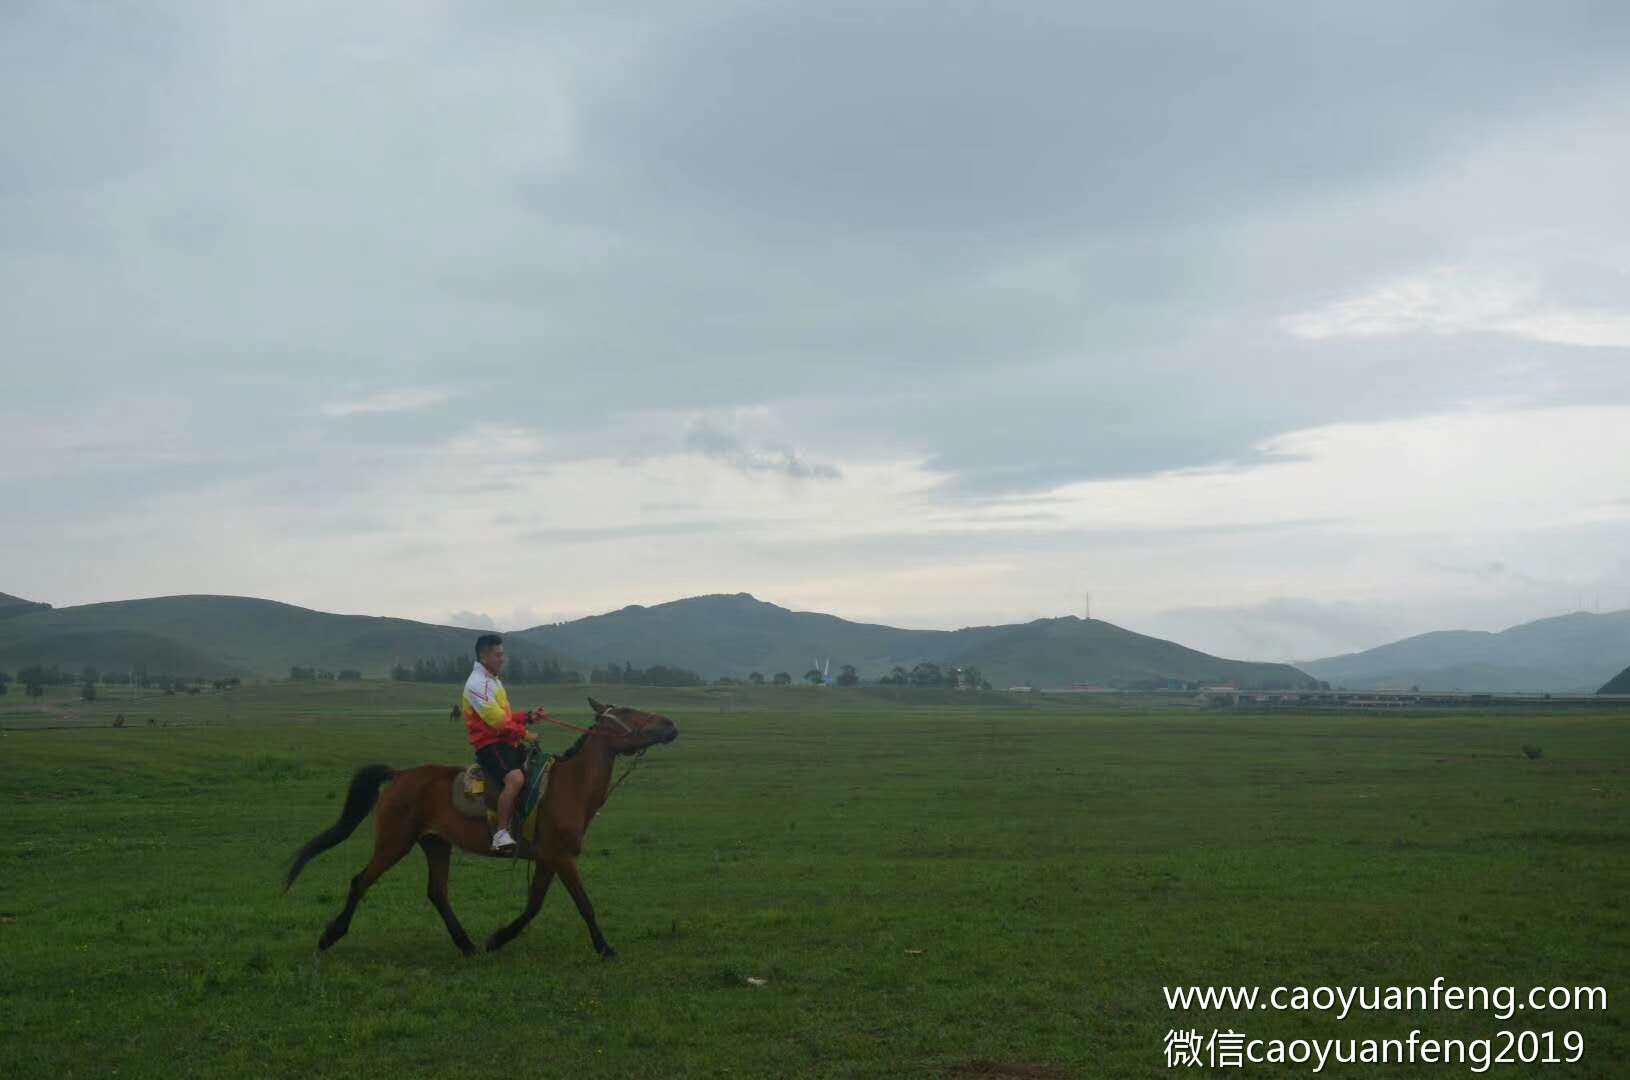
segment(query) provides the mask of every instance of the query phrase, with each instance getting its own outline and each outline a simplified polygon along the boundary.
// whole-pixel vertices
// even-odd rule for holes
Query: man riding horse
[[[541,707],[523,713],[510,711],[507,694],[499,678],[506,658],[502,638],[499,634],[483,634],[476,640],[476,661],[462,694],[462,711],[470,741],[476,752],[476,759],[490,779],[503,785],[499,800],[497,828],[490,845],[494,852],[509,854],[515,850],[516,843],[509,830],[516,804],[524,783],[522,741],[536,740],[536,733],[526,732],[526,724],[549,719],[547,712]]]
[[[455,806],[454,787],[463,767],[433,764],[402,770],[375,763],[355,770],[337,822],[302,845],[284,877],[289,888],[312,857],[340,845],[376,807],[373,852],[365,867],[352,878],[345,903],[318,940],[324,950],[345,936],[360,901],[374,882],[417,845],[425,852],[429,870],[428,894],[458,948],[468,955],[477,949],[453,913],[447,892],[452,848],[493,855],[486,821]],[[612,769],[615,757],[641,754],[650,747],[673,742],[679,732],[670,718],[636,708],[603,704],[590,697],[593,721],[550,770],[550,783],[536,812],[542,817],[534,838],[516,852],[534,863],[525,910],[488,939],[487,948],[494,951],[517,936],[539,911],[550,883],[558,877],[571,896],[588,929],[593,948],[607,960],[617,955],[602,934],[576,865],[587,830],[613,790]],[[542,716],[542,709],[524,715],[507,713],[507,704],[498,704],[505,721],[523,732],[526,718]],[[500,661],[482,672],[481,691],[486,694],[488,676],[494,685]],[[497,702],[503,691],[495,684],[491,696]]]

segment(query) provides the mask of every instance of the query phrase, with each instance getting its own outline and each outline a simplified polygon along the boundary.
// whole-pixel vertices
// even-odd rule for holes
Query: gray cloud
[[[944,478],[920,507],[926,514],[1078,481],[1252,461],[1263,441],[1296,429],[1437,414],[1487,400],[1532,405],[1630,402],[1630,357],[1577,319],[1623,320],[1630,233],[1623,221],[1630,12],[1607,2],[1320,5],[938,4],[658,4],[627,12],[489,1],[442,6],[182,3],[155,8],[13,3],[0,10],[0,365],[4,365],[2,499],[75,542],[77,568],[31,570],[43,588],[68,589],[114,561],[155,590],[191,591],[177,553],[227,520],[315,546],[397,535],[372,572],[421,577],[428,558],[448,582],[472,575],[436,537],[466,529],[458,500],[523,499],[540,471],[611,455],[633,473],[666,453],[697,453],[750,477],[789,479],[842,517],[844,493],[871,467],[918,461]],[[1007,554],[1056,559],[1115,537],[857,539],[848,553],[874,567]],[[1386,335],[1295,335],[1285,321],[1409,291],[1419,281],[1450,282],[1453,311],[1374,315]],[[637,528],[706,559],[718,493],[704,486],[649,503]],[[514,528],[536,546],[594,538],[599,523],[537,524],[546,507],[482,503],[483,527]],[[1251,584],[1283,558],[1261,553],[1230,564],[1245,607],[1286,586]],[[552,610],[584,606],[544,556],[524,572]],[[455,482],[438,473],[455,437],[494,449]],[[763,564],[801,573],[810,552],[738,530],[731,543],[778,545]],[[1542,564],[1470,541],[1444,565]],[[1224,543],[1198,523],[1151,545]],[[347,602],[388,610],[400,593],[381,584]],[[1336,635],[1276,611],[1259,615],[1285,632]],[[1486,574],[1536,604],[1542,585]],[[1509,291],[1521,276],[1521,311],[1484,303]],[[728,564],[695,580],[732,592]]]
[[[473,629],[496,631],[505,633],[528,628],[550,622],[581,617],[589,612],[572,612],[563,616],[547,615],[529,607],[521,606],[513,609],[506,614],[492,615],[486,612],[459,610],[448,613],[445,617],[436,620],[439,624]]]
[[[1467,565],[1434,558],[1422,559],[1424,566],[1430,570],[1447,576],[1468,578],[1488,584],[1497,584],[1503,581],[1515,581],[1525,585],[1542,585],[1555,583],[1523,572],[1498,559]]]
[[[443,624],[451,626],[485,630],[498,630],[497,624],[491,616],[483,612],[460,611],[451,612],[442,620]]]
[[[706,520],[694,520],[662,523],[607,526],[563,526],[531,530],[522,534],[526,539],[549,543],[594,543],[614,541],[639,541],[662,537],[693,536],[707,534],[716,535],[740,531],[740,526],[732,523]]]
[[[326,402],[318,409],[324,416],[337,418],[371,414],[419,411],[447,400],[449,395],[446,391],[433,388],[402,387],[379,392],[357,399]]]
[[[1269,658],[1291,663],[1365,649],[1416,631],[1409,620],[1370,605],[1341,602],[1332,603],[1303,597],[1280,597],[1248,605],[1180,608],[1157,613],[1138,621],[1134,628],[1157,636],[1173,638],[1221,655]]]
[[[1603,3],[1571,3],[1541,11],[1520,5],[1382,3],[1341,11],[1260,3],[1202,12],[1180,5],[1030,4],[1022,14],[969,3],[839,4],[754,4],[701,20],[651,56],[641,79],[587,110],[589,141],[604,178],[661,177],[668,201],[775,234],[874,231],[964,253],[991,243],[1033,245],[1066,231],[1156,231],[1301,196],[1363,186],[1441,154],[1451,139],[1553,101],[1619,63],[1627,36],[1625,12]],[[1556,82],[1562,56],[1570,62],[1565,84]]]
[[[724,462],[747,474],[773,474],[792,479],[837,480],[843,475],[837,467],[827,464],[805,462],[788,447],[751,446],[737,435],[725,430],[706,418],[702,418],[692,423],[685,435],[686,448]]]

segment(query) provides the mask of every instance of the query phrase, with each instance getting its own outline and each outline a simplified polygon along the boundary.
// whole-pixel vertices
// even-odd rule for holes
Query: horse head
[[[666,716],[626,706],[606,705],[589,696],[588,701],[596,718],[590,730],[597,736],[605,738],[613,753],[622,754],[639,752],[651,746],[675,741],[678,733],[676,725]]]

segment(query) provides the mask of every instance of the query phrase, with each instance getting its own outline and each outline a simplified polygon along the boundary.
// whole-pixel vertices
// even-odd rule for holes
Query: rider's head
[[[474,647],[476,658],[494,677],[501,673],[505,657],[502,636],[490,633],[479,636]]]

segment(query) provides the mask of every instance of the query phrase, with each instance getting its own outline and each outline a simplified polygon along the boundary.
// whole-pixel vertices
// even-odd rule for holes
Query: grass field
[[[1165,1066],[1170,1028],[1233,1029],[1258,1038],[1483,1038],[1508,1028],[1583,1034],[1586,1052],[1576,1064],[1494,1066],[1494,1076],[1630,1076],[1624,997],[1630,961],[1630,715],[1459,714],[1391,715],[1092,708],[1077,701],[864,690],[607,691],[601,696],[668,713],[681,738],[652,752],[590,831],[581,869],[618,962],[601,962],[565,892],[556,887],[529,931],[500,954],[462,959],[425,896],[424,860],[414,853],[368,894],[346,939],[321,956],[314,943],[370,849],[369,827],[312,864],[289,894],[278,885],[292,850],[333,819],[354,766],[465,760],[462,728],[446,719],[454,688],[370,683],[347,686],[254,685],[223,694],[99,701],[0,699],[0,795],[0,1077],[375,1076],[1084,1076],[1204,1075]],[[1169,1012],[1163,985],[1418,986],[1439,977],[1456,986],[1605,986],[1610,1009],[1496,1017],[1486,1012]],[[520,909],[522,867],[462,856],[453,863],[452,904],[477,941]],[[1330,1066],[1322,1076],[1469,1076],[1467,1065]],[[551,688],[542,700],[565,719],[587,720],[581,692]],[[1311,1075],[1311,1065],[1216,1070],[1222,1076]],[[517,707],[539,703],[538,688],[516,687]]]

